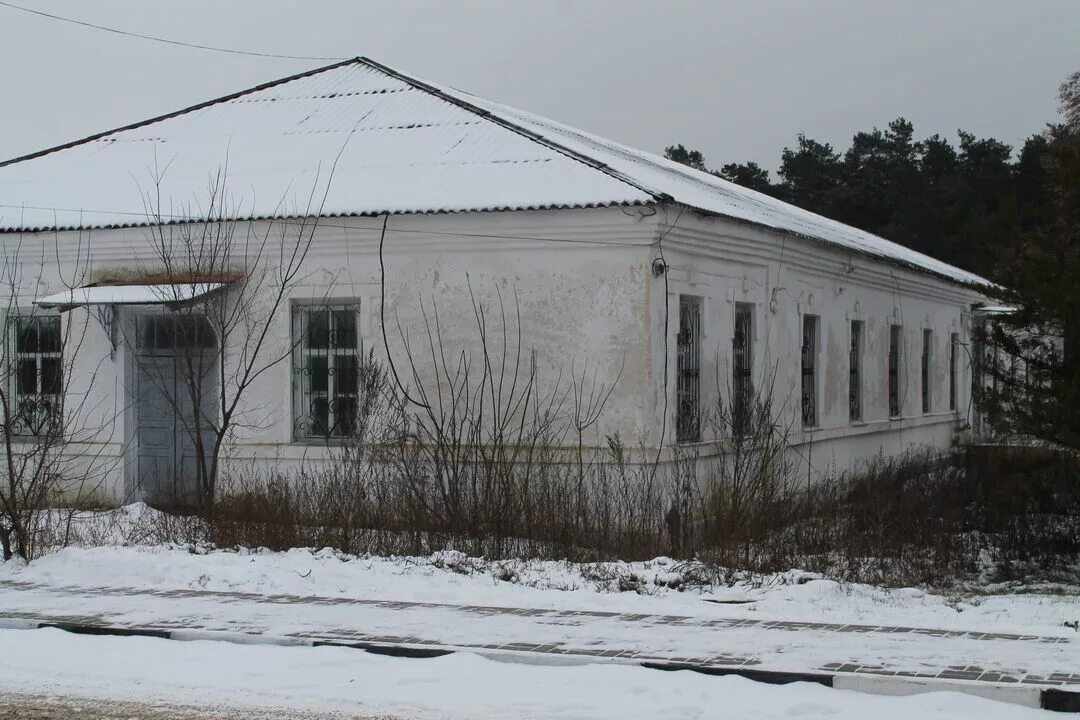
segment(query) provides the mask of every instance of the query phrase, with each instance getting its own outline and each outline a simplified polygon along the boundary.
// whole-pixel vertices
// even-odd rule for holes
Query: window
[[[863,321],[856,320],[851,322],[849,360],[849,419],[853,422],[862,421],[862,393],[861,366]]]
[[[900,417],[902,408],[900,390],[900,373],[902,326],[894,324],[890,326],[889,350],[888,359],[888,391],[889,417]]]
[[[9,375],[13,400],[9,419],[8,432],[15,436],[35,437],[57,432],[60,428],[63,388],[62,334],[60,316],[15,316],[8,321],[8,341],[12,350],[12,361]]]
[[[959,337],[957,333],[951,333],[950,339],[949,378],[949,410],[954,412],[957,408],[957,372]]]
[[[325,305],[293,305],[294,379],[294,435],[299,439],[340,438],[352,435],[356,429],[360,368],[362,356],[358,325],[359,304],[354,303],[336,303]]]
[[[815,427],[818,423],[817,396],[817,372],[818,316],[804,315],[803,324],[801,358],[802,392],[801,402],[802,408],[802,426],[807,427]]]
[[[735,307],[732,362],[733,374],[732,419],[733,431],[738,434],[743,434],[749,430],[752,396],[753,305],[748,303],[736,303]]]
[[[167,353],[183,351],[213,349],[216,345],[216,337],[214,331],[206,317],[202,314],[190,313],[185,314],[167,313],[154,314],[146,313],[138,317],[138,347],[144,351],[161,351]]]
[[[931,359],[933,335],[932,330],[924,329],[921,360],[921,405],[923,414],[927,414],[931,412],[932,402],[932,392]]]
[[[700,440],[700,361],[701,329],[701,302],[699,297],[679,296],[679,329],[677,339],[677,397],[676,438],[678,442],[695,442]]]

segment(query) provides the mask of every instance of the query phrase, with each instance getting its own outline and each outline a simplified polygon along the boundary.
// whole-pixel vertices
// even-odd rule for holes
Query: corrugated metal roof
[[[228,96],[161,117],[0,164],[0,231],[126,226],[162,221],[297,216],[320,210],[326,215],[362,215],[589,207],[651,203],[669,199],[692,208],[781,230],[933,272],[960,282],[984,284],[983,279],[883,239],[678,164],[491,101],[412,77],[360,57]],[[224,168],[231,197],[226,208],[208,208],[210,178]]]

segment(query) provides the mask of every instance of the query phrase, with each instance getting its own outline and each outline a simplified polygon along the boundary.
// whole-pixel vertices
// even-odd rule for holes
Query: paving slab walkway
[[[243,634],[252,640],[271,639],[401,647],[510,653],[550,662],[613,661],[800,673],[814,672],[1080,690],[1080,639],[1065,635],[1036,635],[892,626],[782,621],[557,609],[488,606],[203,590],[159,590],[129,587],[61,585],[0,580],[0,619],[169,631]]]

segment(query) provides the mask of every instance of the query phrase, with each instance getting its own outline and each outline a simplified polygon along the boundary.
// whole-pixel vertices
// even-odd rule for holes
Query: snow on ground
[[[67,548],[26,565],[0,564],[0,578],[53,585],[109,586],[149,589],[187,589],[502,606],[677,614],[815,622],[836,622],[1038,634],[1075,634],[1065,623],[1080,621],[1080,600],[1072,593],[982,594],[951,598],[918,589],[883,589],[874,586],[842,583],[795,571],[751,583],[677,591],[662,585],[676,575],[676,563],[663,558],[643,563],[617,563],[584,567],[558,562],[481,563],[450,552],[428,557],[385,558],[348,556],[329,550],[191,552],[182,548],[126,547]],[[613,591],[612,577],[634,577],[642,579],[642,593]]]
[[[560,667],[498,662],[463,653],[427,660],[389,658],[347,649],[232,645],[213,642],[181,642],[143,638],[77,636],[54,630],[0,630],[0,692],[193,706],[225,713],[232,707],[239,713],[291,710],[306,718],[313,712],[352,717],[388,714],[403,718],[546,718],[571,719],[684,718],[732,718],[745,719],[872,717],[876,720],[943,719],[1020,720],[1049,717],[1049,713],[952,693],[937,693],[899,698],[840,691],[809,684],[773,686],[734,677],[712,677],[686,672],[661,672],[630,666],[600,664]]]

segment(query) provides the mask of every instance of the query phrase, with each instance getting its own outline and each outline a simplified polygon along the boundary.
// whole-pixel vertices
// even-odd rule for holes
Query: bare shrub
[[[220,481],[212,512],[202,511],[206,538],[217,546],[330,547],[352,554],[436,556],[445,568],[471,574],[486,563],[508,561],[494,571],[513,578],[515,558],[560,559],[593,564],[582,576],[592,584],[615,590],[650,592],[657,585],[609,562],[670,555],[678,560],[662,582],[666,587],[691,588],[744,581],[797,567],[850,581],[942,586],[977,577],[991,563],[999,580],[1008,574],[1047,577],[1064,568],[1079,549],[1075,463],[1061,458],[1007,463],[982,459],[984,449],[972,448],[966,456],[921,450],[897,457],[877,456],[853,471],[802,483],[794,463],[788,403],[775,395],[775,372],[737,413],[729,395],[716,399],[703,420],[713,440],[676,448],[669,462],[656,464],[654,451],[627,446],[619,436],[600,437],[598,427],[612,387],[572,364],[570,382],[543,382],[534,355],[523,347],[518,316],[500,304],[494,323],[475,301],[476,354],[447,352],[437,306],[428,307],[424,337],[406,344],[403,374],[412,385],[407,394],[370,353],[360,369],[362,403],[351,436],[329,449],[330,459],[296,468],[237,471]]]

